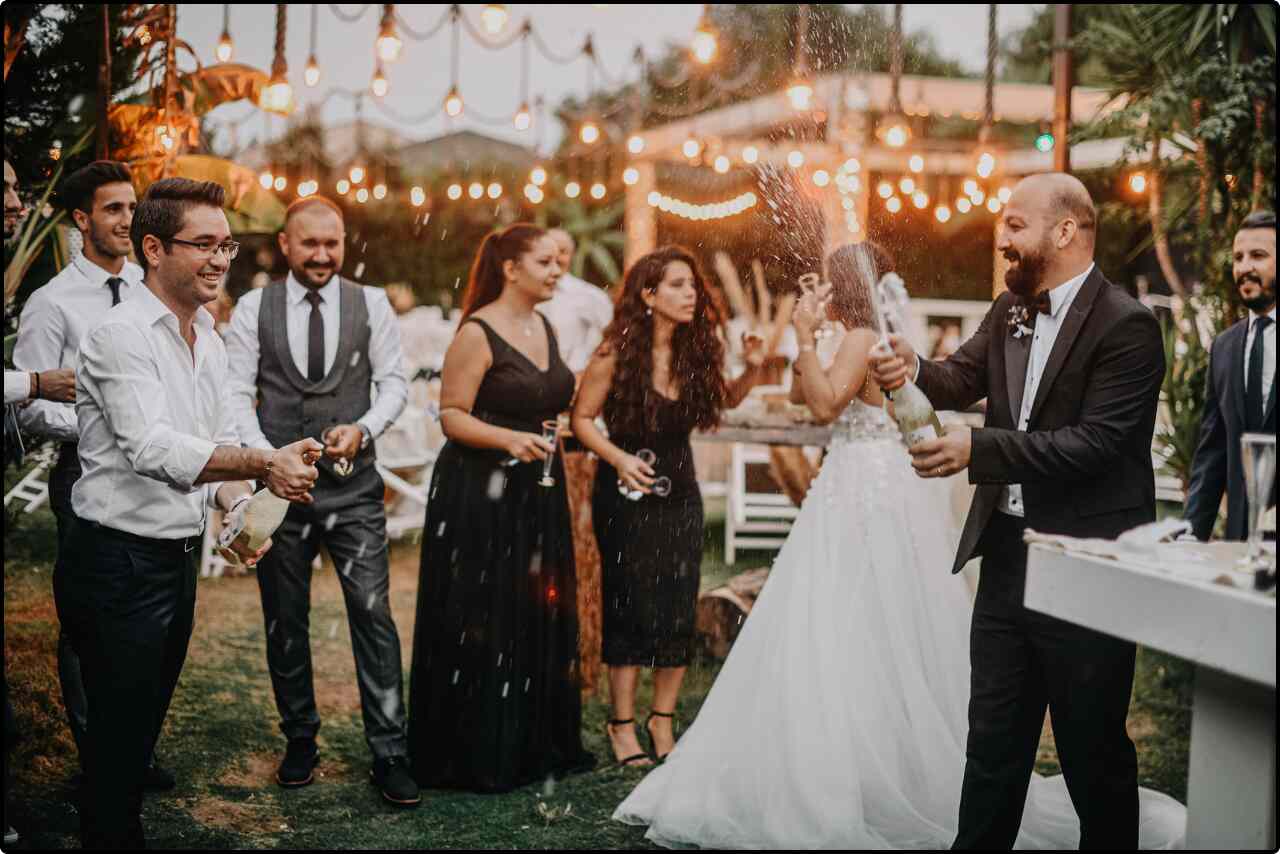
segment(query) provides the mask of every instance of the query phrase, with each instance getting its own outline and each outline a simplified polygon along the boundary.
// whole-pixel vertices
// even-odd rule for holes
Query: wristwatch
[[[362,423],[358,423],[357,426],[362,435],[359,449],[362,451],[368,447],[372,440],[372,436],[368,427]]]

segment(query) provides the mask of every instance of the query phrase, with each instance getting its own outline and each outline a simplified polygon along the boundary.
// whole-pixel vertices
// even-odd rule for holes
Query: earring
[[[653,311],[651,307],[647,307],[645,312],[646,316],[652,316]]]

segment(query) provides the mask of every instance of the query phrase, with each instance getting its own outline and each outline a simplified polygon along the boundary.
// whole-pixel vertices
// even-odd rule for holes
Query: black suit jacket
[[[985,427],[973,430],[969,480],[978,486],[967,518],[952,571],[957,573],[975,553],[1005,484],[1021,483],[1026,524],[1037,531],[1083,537],[1112,537],[1155,518],[1155,491],[1151,447],[1158,397],[1165,370],[1163,342],[1158,322],[1149,310],[1106,280],[1096,266],[1079,289],[1063,320],[1042,375],[1026,432],[1016,429],[1032,336],[1012,337],[1009,315],[1016,298],[1007,292],[998,297],[973,337],[943,363],[922,360],[917,383],[937,409],[959,410],[987,397]]]
[[[1217,516],[1225,487],[1228,502],[1226,538],[1230,540],[1244,540],[1247,533],[1247,503],[1239,437],[1245,432],[1245,349],[1251,315],[1222,332],[1212,343],[1198,446],[1193,461],[1185,518],[1192,523],[1195,535],[1202,540],[1209,539]],[[1263,427],[1259,432],[1276,434],[1276,382],[1273,376]],[[1276,503],[1273,489],[1271,504]]]

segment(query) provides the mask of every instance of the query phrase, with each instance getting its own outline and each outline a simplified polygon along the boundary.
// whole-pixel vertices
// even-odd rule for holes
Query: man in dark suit
[[[1256,211],[1243,221],[1233,243],[1233,275],[1241,300],[1250,314],[1220,334],[1211,347],[1199,442],[1193,463],[1185,518],[1192,523],[1196,538],[1207,540],[1214,529],[1224,488],[1227,495],[1226,539],[1245,540],[1249,529],[1240,439],[1245,432],[1276,433],[1276,285],[1276,224],[1274,211]],[[1268,506],[1276,504],[1274,488]]]
[[[1024,608],[1026,552],[1022,537],[1025,529],[1083,537],[1110,537],[1156,518],[1151,443],[1164,363],[1160,326],[1149,311],[1105,279],[1093,264],[1096,217],[1087,189],[1066,174],[1040,174],[1020,181],[1004,210],[996,247],[1009,262],[1007,292],[998,297],[975,335],[943,363],[919,359],[905,341],[891,336],[893,352],[873,351],[872,372],[882,388],[893,389],[912,376],[937,409],[961,409],[987,397],[985,427],[956,429],[911,447],[912,464],[923,477],[944,477],[967,468],[976,489],[952,571],[957,573],[973,555],[983,558],[971,629],[971,688],[969,728],[956,848],[1011,848],[1017,836],[1047,706],[1050,711],[1059,758],[1081,825],[1080,848],[1134,849],[1139,841],[1136,751],[1124,728],[1134,675],[1135,645]]]

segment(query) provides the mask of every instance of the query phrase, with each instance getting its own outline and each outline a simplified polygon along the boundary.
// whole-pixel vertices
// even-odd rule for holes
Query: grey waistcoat
[[[353,423],[371,409],[371,366],[369,358],[370,327],[367,306],[360,285],[340,280],[339,314],[340,320],[337,353],[329,372],[319,383],[311,383],[295,364],[289,346],[286,310],[288,291],[284,281],[274,282],[264,289],[258,320],[259,351],[258,382],[259,393],[258,420],[265,436],[277,448],[307,437],[319,439],[325,430],[335,425]],[[374,460],[373,442],[353,460],[357,473]],[[331,461],[325,456],[318,465],[331,471]]]

